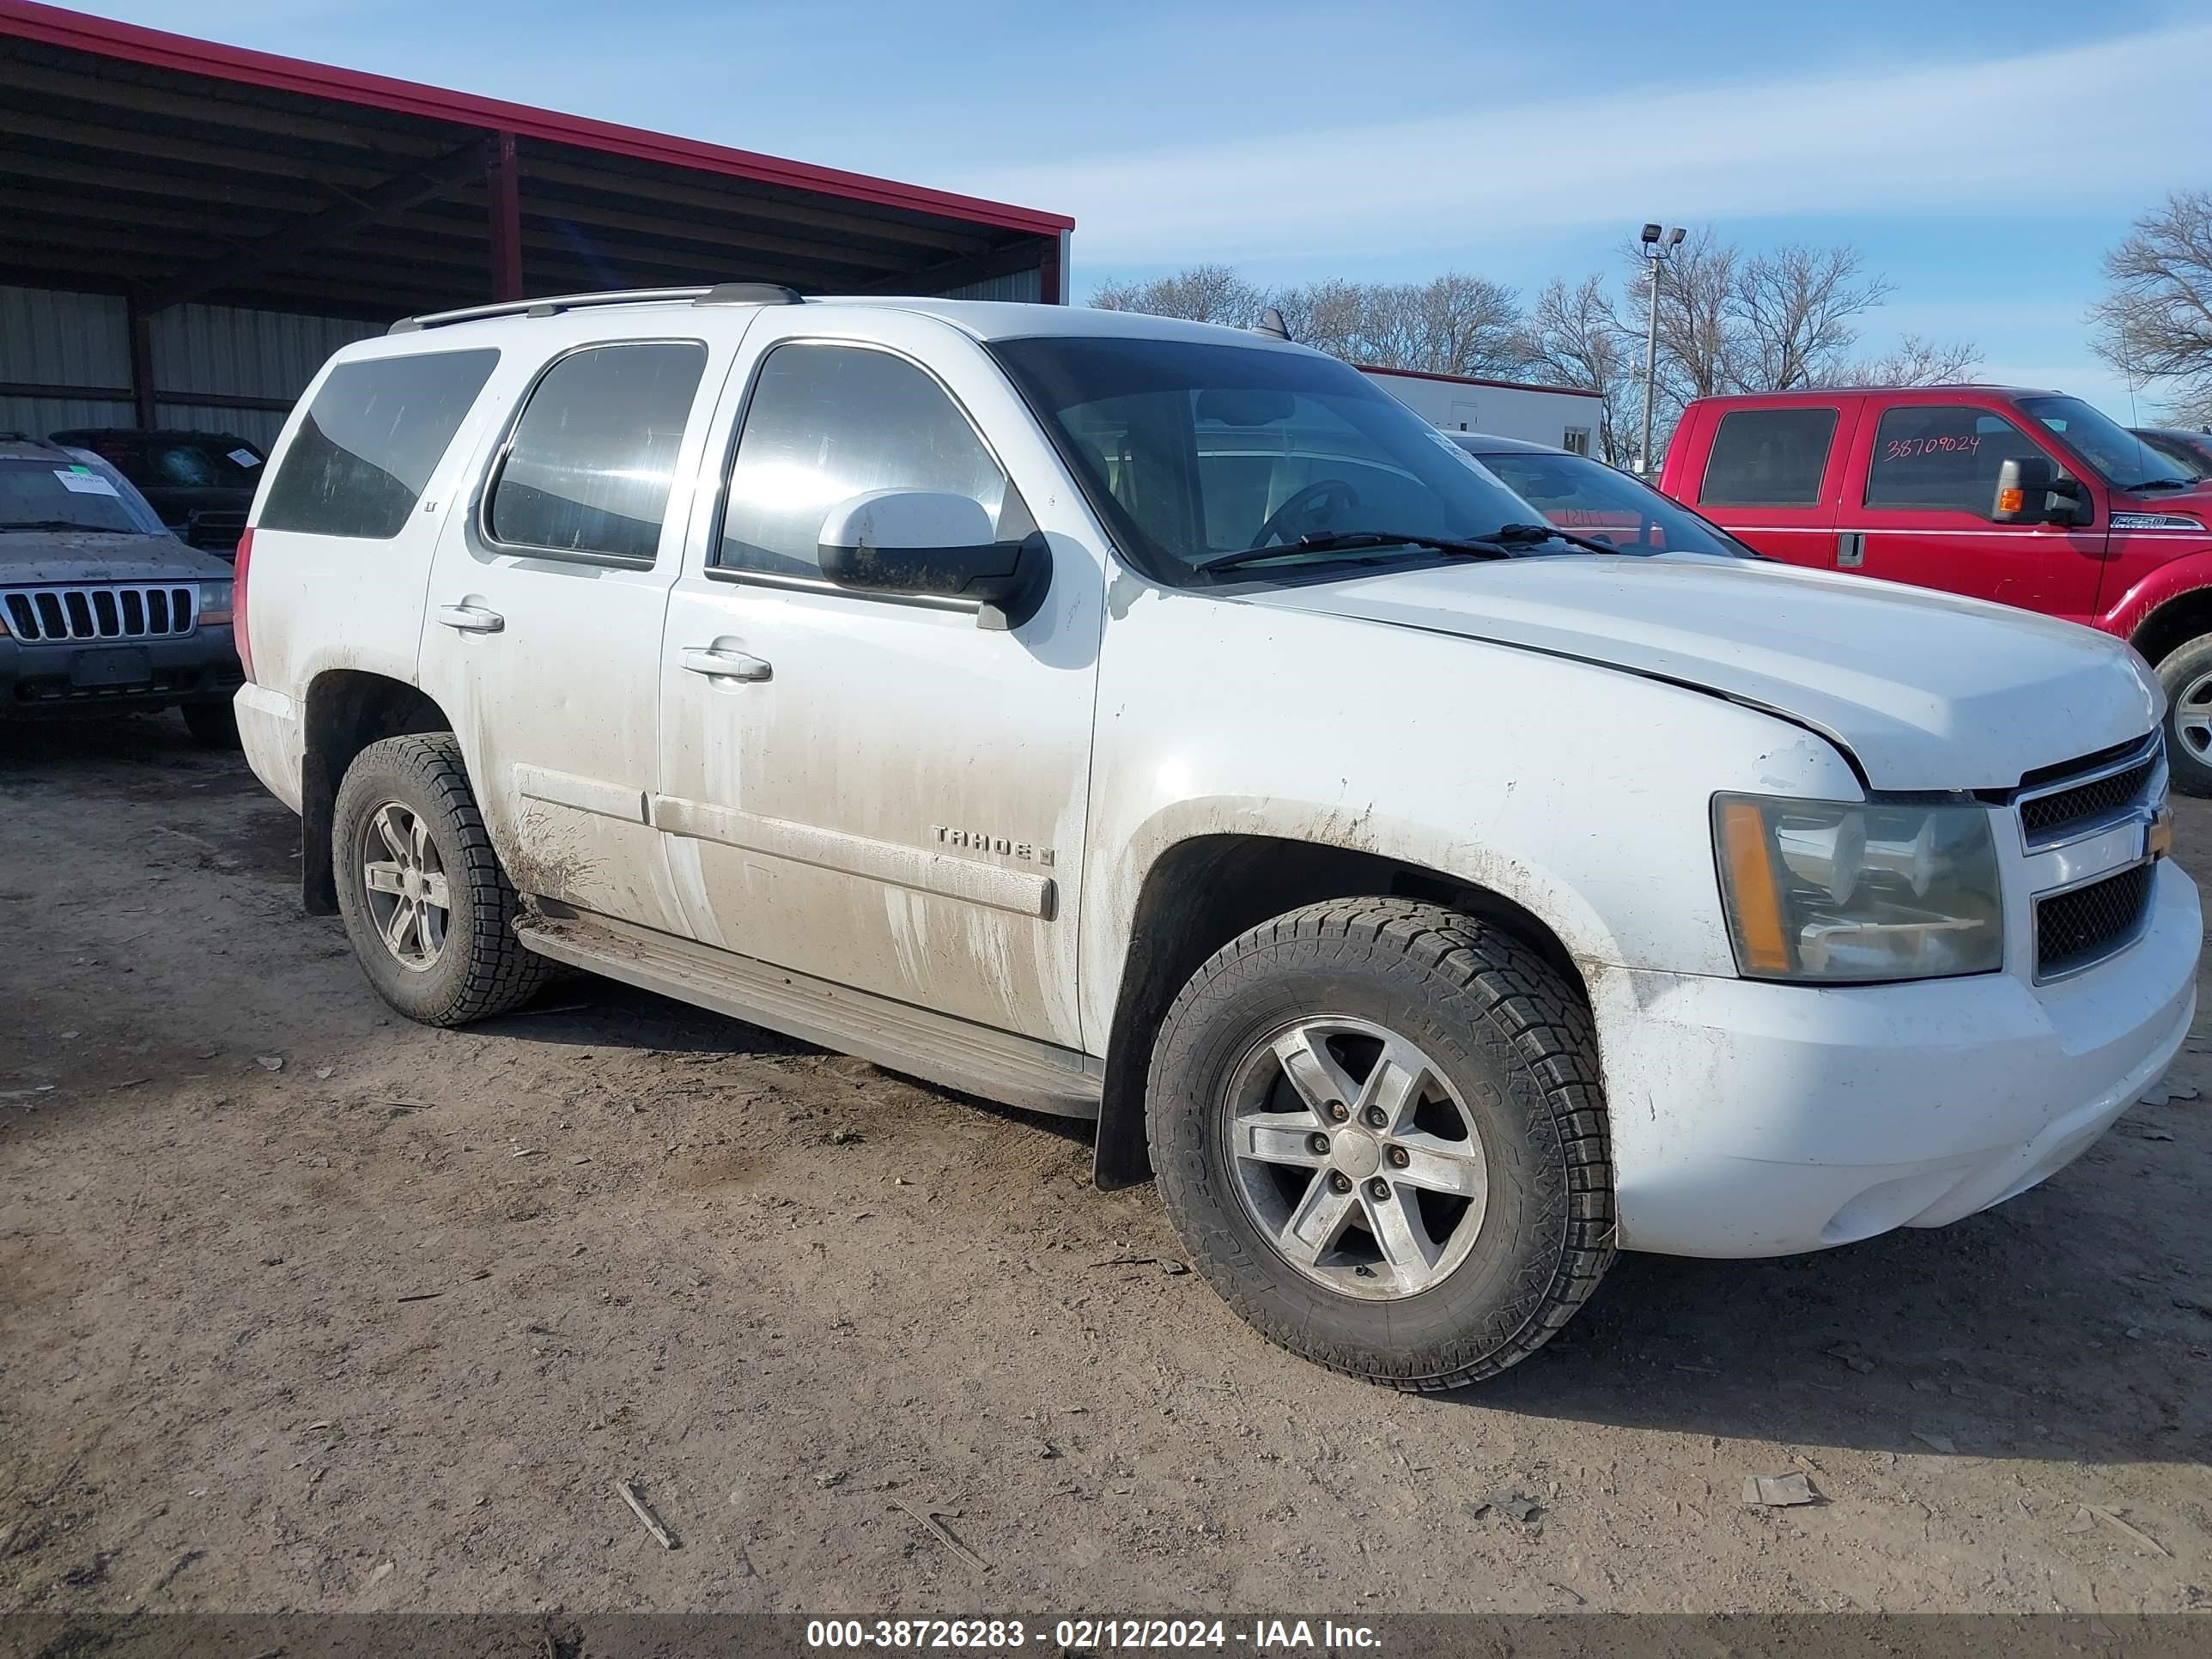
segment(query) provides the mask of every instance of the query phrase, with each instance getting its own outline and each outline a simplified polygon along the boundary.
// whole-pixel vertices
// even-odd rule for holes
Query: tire
[[[1272,1341],[1330,1369],[1406,1391],[1443,1389],[1493,1376],[1540,1348],[1589,1297],[1614,1255],[1614,1209],[1607,1117],[1592,1022],[1583,1000],[1528,947],[1468,915],[1422,902],[1366,898],[1316,904],[1264,923],[1216,953],[1183,988],[1163,1024],[1149,1071],[1146,1133],[1163,1202],[1201,1273],[1231,1306]],[[1433,1155],[1405,1150],[1443,1141],[1422,1127],[1350,1138],[1385,1071],[1379,1057],[1363,1077],[1358,1056],[1369,1045],[1427,1068],[1405,1121],[1435,1127],[1455,1117],[1473,1146],[1453,1155],[1483,1169],[1481,1202],[1413,1192],[1425,1249],[1402,1267],[1407,1229],[1390,1221]],[[1344,1199],[1317,1195],[1340,1177],[1359,1207],[1334,1248],[1304,1266],[1294,1262],[1275,1220]],[[1304,1128],[1315,1089],[1292,1082],[1292,1071],[1364,1089],[1347,1123]],[[1314,1171],[1236,1152],[1248,1134],[1297,1155],[1276,1122],[1304,1137]],[[1378,1146],[1389,1164],[1418,1158],[1420,1170],[1372,1170]],[[1341,1071],[1314,1073],[1309,1057],[1317,1052]],[[1382,1247],[1395,1231],[1401,1255]],[[1334,1121],[1326,1099],[1315,1116]]]
[[[195,744],[210,750],[236,750],[240,746],[234,707],[228,700],[185,702],[179,706],[184,721]]]
[[[2170,780],[2174,789],[2194,797],[2212,797],[2212,634],[2188,641],[2160,659],[2155,669],[2167,700],[2165,732]]]
[[[448,732],[386,738],[363,750],[346,772],[333,809],[332,860],[339,909],[357,958],[375,990],[397,1011],[424,1024],[453,1028],[509,1011],[525,1002],[545,983],[553,964],[525,948],[514,930],[520,904],[497,859],[471,787],[457,740]],[[392,912],[411,904],[419,915],[442,891],[442,920],[392,927]],[[371,889],[371,861],[405,886],[410,868],[418,880],[413,893]]]

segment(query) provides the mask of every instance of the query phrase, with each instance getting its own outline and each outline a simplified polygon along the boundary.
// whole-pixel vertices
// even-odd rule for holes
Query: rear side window
[[[1839,413],[1835,408],[1737,410],[1723,416],[1714,440],[1699,495],[1699,502],[1711,505],[1806,507],[1816,505]]]
[[[1869,465],[1864,503],[1870,507],[1960,511],[1986,517],[1992,507],[1999,469],[2006,459],[2045,458],[2045,451],[2013,422],[1992,412],[1966,406],[1906,406],[1893,407],[1881,416]]]
[[[396,536],[411,514],[437,465],[498,361],[496,349],[482,349],[356,362],[337,366],[319,391],[269,487],[258,523],[264,529],[383,540]]]
[[[490,537],[501,544],[650,562],[657,553],[678,452],[708,356],[704,346],[689,342],[617,344],[579,350],[556,361],[534,386],[518,421],[486,504],[485,524]]]
[[[830,508],[858,494],[892,488],[955,493],[976,500],[999,525],[1008,483],[969,422],[943,387],[915,365],[883,351],[841,345],[799,343],[778,346],[764,359],[732,465],[723,532],[716,561],[722,568],[817,578],[820,526]]]

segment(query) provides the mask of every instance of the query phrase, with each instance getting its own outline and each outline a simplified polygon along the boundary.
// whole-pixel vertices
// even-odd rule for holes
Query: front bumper
[[[1875,987],[1825,988],[1617,969],[1596,969],[1589,982],[1601,1040],[1612,1125],[1621,1247],[1698,1256],[1753,1257],[1811,1251],[1906,1226],[1939,1226],[2001,1202],[2042,1182],[2085,1151],[2168,1066],[2191,1029],[2203,925],[2195,884],[2169,860],[2160,863],[2148,927],[2134,946],[2077,978],[2036,988],[2009,974]]]
[[[0,635],[0,722],[100,715],[230,697],[243,680],[231,625],[217,623],[178,637],[60,644],[29,644]],[[79,659],[102,658],[98,673],[86,673]]]

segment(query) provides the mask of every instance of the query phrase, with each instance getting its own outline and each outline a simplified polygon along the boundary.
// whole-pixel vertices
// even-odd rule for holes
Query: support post
[[[492,134],[486,174],[491,297],[495,302],[519,300],[523,297],[519,189],[515,136],[502,130]]]
[[[153,428],[158,424],[150,313],[135,297],[126,300],[126,322],[128,333],[131,394],[136,423],[142,428]]]
[[[1044,303],[1065,305],[1069,303],[1069,260],[1071,233],[1063,229],[1047,245],[1041,269],[1041,299]]]

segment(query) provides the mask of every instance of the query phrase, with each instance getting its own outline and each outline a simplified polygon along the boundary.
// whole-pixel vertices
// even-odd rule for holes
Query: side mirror
[[[856,495],[831,508],[818,533],[818,560],[824,577],[839,586],[861,591],[935,596],[980,602],[980,626],[1003,629],[1027,621],[1040,605],[1049,576],[1049,553],[1041,533],[1013,544],[996,540],[988,510],[971,498],[953,493],[884,489]]]
[[[1990,514],[1991,521],[2002,524],[2070,525],[2082,521],[2087,503],[2087,491],[2078,480],[2057,478],[2053,465],[2045,457],[2008,458],[2001,462]]]

